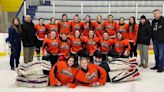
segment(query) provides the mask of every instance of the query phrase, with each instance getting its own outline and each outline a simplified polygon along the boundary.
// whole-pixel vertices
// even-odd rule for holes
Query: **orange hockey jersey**
[[[45,25],[42,25],[39,24],[35,25],[35,26],[37,38],[39,40],[44,40],[44,38],[45,38],[47,34]]]
[[[48,30],[48,34],[52,31],[56,31],[56,35],[57,34],[56,36],[58,37],[58,31],[59,33],[58,29],[58,25],[57,24],[53,24],[49,23],[50,24],[46,24],[46,29]]]
[[[73,21],[71,23],[71,34],[74,35],[75,31],[75,30],[79,30],[81,34],[82,30],[83,22],[80,22],[80,21],[77,23]]]
[[[99,82],[101,86],[102,85],[105,85],[107,76],[106,75],[106,71],[102,68],[94,64],[88,64],[88,68],[87,71],[84,71],[84,70],[80,68],[77,73],[76,78],[76,83],[83,86],[88,86],[92,87],[93,85],[93,83]]]
[[[138,24],[136,24],[133,30],[132,26],[129,26],[129,40],[132,40],[134,44],[135,43],[136,45],[138,33]]]
[[[68,40],[64,42],[63,41],[59,41],[59,56],[61,55],[65,55],[64,56],[66,59],[69,58],[70,52],[70,41]]]
[[[94,30],[96,33],[97,38],[98,37],[102,37],[104,30],[103,23],[101,23],[103,22],[99,23],[96,21],[92,23]]]
[[[128,24],[124,23],[126,24],[121,25],[117,25],[116,28],[117,33],[118,32],[122,32],[123,38],[125,39],[129,39],[128,26]]]
[[[67,21],[65,22],[61,21],[57,21],[59,22],[57,23],[59,27],[60,31],[59,33],[61,34],[65,34],[69,35],[70,34],[71,22]]]
[[[116,38],[112,41],[114,41],[114,50],[118,53],[122,53],[126,50],[130,51],[131,49],[130,44],[128,39],[124,39],[120,41],[119,42],[118,38]],[[125,48],[126,47],[128,48]]]
[[[76,52],[80,52],[78,51],[82,50],[82,43],[81,38],[76,38],[76,37],[72,35],[70,36],[69,37],[71,44],[71,53],[76,54],[78,53]]]
[[[72,83],[75,79],[75,77],[77,73],[77,68],[72,67],[68,67],[68,63],[67,65],[66,61],[58,61],[52,68],[50,71],[49,75],[50,81],[50,86],[55,86],[59,83],[63,84],[61,85],[67,85],[65,84]]]
[[[45,38],[43,44],[42,49],[43,53],[46,51],[49,53],[56,55],[58,54],[59,48],[59,39],[58,38],[56,39]]]
[[[82,41],[85,43],[86,47],[87,50],[90,55],[93,55],[97,48],[97,43],[99,42],[99,38],[97,37],[90,38],[88,37],[81,37]]]
[[[100,44],[100,50],[102,53],[103,54],[107,54],[110,50],[113,44],[113,39],[104,40],[104,38],[100,38],[99,42]]]
[[[92,30],[93,28],[92,23],[89,24],[88,22],[84,22],[83,25],[82,37],[83,36],[89,36],[89,30]]]
[[[103,25],[108,33],[110,37],[111,36],[114,36],[112,37],[116,36],[116,30],[117,22],[114,22],[116,21],[109,23],[111,22],[105,21],[104,21]]]

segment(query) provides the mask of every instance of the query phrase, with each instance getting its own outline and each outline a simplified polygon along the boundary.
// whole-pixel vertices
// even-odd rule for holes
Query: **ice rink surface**
[[[54,87],[36,88],[29,88],[19,87],[15,85],[15,81],[17,73],[14,71],[10,70],[9,61],[9,57],[0,57],[0,92],[164,92],[164,72],[162,73],[157,73],[156,70],[152,70],[148,69],[154,65],[154,56],[152,55],[150,56],[149,57],[149,68],[145,69],[141,68],[140,67],[141,74],[142,76],[140,80],[136,81],[127,82],[123,83],[108,83],[104,86],[95,88],[84,87],[78,86],[78,87],[74,89],[68,88],[66,86],[60,87]],[[20,61],[22,61],[22,56],[21,59]],[[139,63],[139,58],[137,58],[138,60]],[[33,59],[36,60],[36,58]]]

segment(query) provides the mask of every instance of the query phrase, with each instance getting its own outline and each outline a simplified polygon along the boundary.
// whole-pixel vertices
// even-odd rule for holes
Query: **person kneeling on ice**
[[[123,32],[119,32],[118,31],[117,36],[113,41],[114,47],[114,51],[112,54],[111,52],[109,56],[111,56],[117,58],[128,58],[130,53],[131,47],[130,48],[130,44],[128,40],[129,39],[124,39],[122,33]]]
[[[76,84],[82,85],[83,86],[96,87],[105,85],[106,81],[106,76],[107,78],[106,71],[104,69],[94,64],[88,64],[88,61],[89,59],[82,57],[81,56],[80,63],[80,67],[77,73],[76,78]]]
[[[49,75],[50,81],[50,86],[59,86],[66,85],[71,88],[72,88],[76,87],[75,82],[75,77],[78,69],[76,67],[75,69],[75,64],[74,57],[71,57],[66,61],[62,59],[61,61],[59,57],[59,61],[54,65],[50,71]]]
[[[46,60],[51,62],[51,66],[52,66],[56,63],[58,59],[59,47],[59,39],[60,38],[56,37],[56,32],[55,31],[51,31],[48,38],[45,38],[43,44],[42,48],[43,54],[42,60]]]

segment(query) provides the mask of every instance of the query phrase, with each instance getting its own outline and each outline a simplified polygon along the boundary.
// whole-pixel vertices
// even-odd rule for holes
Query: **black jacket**
[[[10,27],[8,31],[9,37],[8,36],[8,41],[11,45],[20,46],[21,42],[21,32],[16,31],[13,27]]]
[[[109,75],[110,69],[107,62],[106,61],[102,61],[102,62],[99,66],[105,69],[107,76],[107,78],[106,82],[110,82],[110,76]]]
[[[152,22],[152,39],[158,42],[159,43],[164,43],[164,17],[161,16],[159,20],[154,19]]]
[[[138,35],[137,40],[137,44],[141,44],[150,45],[151,31],[151,26],[149,22],[148,21],[144,24],[139,23],[141,24],[139,24]]]
[[[36,42],[36,33],[35,35],[36,31],[34,25],[31,21],[31,23],[25,22],[22,24],[22,36],[23,46],[26,47],[34,47]]]
[[[11,45],[11,50],[12,56],[13,54],[15,58],[19,58],[20,57],[21,47],[21,32],[17,31],[16,30],[16,29],[11,26],[8,31],[9,36],[6,41],[10,43]]]

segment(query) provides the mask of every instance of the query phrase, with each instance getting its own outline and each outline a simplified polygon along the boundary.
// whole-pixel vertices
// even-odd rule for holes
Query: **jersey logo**
[[[77,23],[74,27],[74,29],[80,29],[80,27]]]
[[[90,74],[89,73],[86,75],[86,79],[90,81],[94,79],[97,75],[97,74],[98,73],[94,72]]]
[[[126,30],[122,27],[124,26],[120,26],[120,29],[117,31],[122,32],[126,32]]]
[[[101,46],[107,48],[109,47],[109,45],[105,43],[102,43]]]
[[[117,47],[122,47],[123,45],[118,42],[114,45]]]
[[[45,32],[46,28],[45,30],[45,27],[43,27],[38,31],[41,32]]]
[[[52,28],[49,30],[53,31],[57,31],[57,28]]]
[[[97,43],[93,41],[89,41],[88,44],[91,45],[95,45]]]
[[[64,49],[69,49],[69,46],[64,45],[66,46],[62,46],[59,48]]]
[[[62,27],[67,28],[69,28],[69,25],[65,23],[64,24],[63,22]]]
[[[57,42],[53,42],[52,44],[51,42],[51,46],[58,46],[58,43]]]
[[[111,24],[110,24],[105,28],[111,29],[109,30],[114,30],[114,26]]]
[[[63,69],[61,72],[67,76],[71,77],[73,74],[68,70]]]
[[[101,24],[99,26],[98,24],[97,30],[102,30],[103,28]]]
[[[72,43],[75,45],[81,45],[81,42],[75,41]]]
[[[87,23],[84,27],[84,29],[89,29],[89,24]]]

